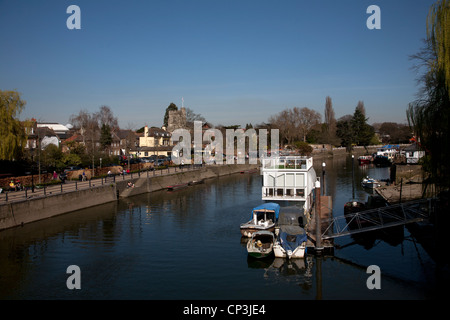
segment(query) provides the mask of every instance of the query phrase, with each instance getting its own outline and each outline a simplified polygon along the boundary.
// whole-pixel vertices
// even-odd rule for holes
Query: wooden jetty
[[[320,188],[316,191],[319,195],[316,194],[316,200],[306,229],[308,237],[307,246],[308,250],[312,250],[317,253],[324,251],[325,254],[332,253],[334,246],[334,242],[332,238],[326,239],[322,236],[329,228],[329,221],[333,218],[332,209],[332,197],[325,195],[320,195]],[[316,234],[319,230],[321,237],[317,242]],[[321,224],[319,229],[317,227],[317,220]]]

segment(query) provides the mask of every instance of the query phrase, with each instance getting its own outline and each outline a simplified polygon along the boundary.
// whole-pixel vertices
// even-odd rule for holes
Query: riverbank
[[[162,190],[173,184],[187,184],[194,181],[198,181],[258,169],[258,165],[242,164],[244,165],[227,165],[205,166],[191,170],[177,171],[163,175],[155,176],[147,171],[134,178],[122,179],[112,179],[104,183],[100,180],[93,180],[89,184],[88,188],[80,190],[64,191],[57,193],[47,193],[45,196],[33,198],[23,198],[23,200],[11,202],[5,202],[0,204],[0,231],[5,229],[17,227],[29,223],[76,211],[82,209],[99,205],[136,195]]]
[[[392,204],[424,198],[436,196],[434,186],[430,185],[426,186],[424,183],[424,173],[421,165],[396,165],[390,168],[395,171],[395,180],[389,185],[383,186],[376,188],[376,192],[382,197],[384,198],[387,203]]]

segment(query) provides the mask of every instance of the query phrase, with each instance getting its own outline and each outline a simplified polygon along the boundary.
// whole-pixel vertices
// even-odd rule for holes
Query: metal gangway
[[[416,222],[427,220],[430,216],[435,206],[436,199],[430,198],[411,201],[362,211],[328,219],[321,221],[323,226],[329,224],[322,233],[322,239],[330,239],[342,236],[381,229]]]

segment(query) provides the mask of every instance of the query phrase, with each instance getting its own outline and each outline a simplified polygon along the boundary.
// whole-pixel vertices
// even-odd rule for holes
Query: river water
[[[259,173],[251,174],[246,173],[208,180],[205,183],[173,192],[163,191],[147,194],[41,221],[18,228],[0,232],[0,299],[102,299],[201,300],[218,299],[245,300],[268,299],[272,300],[311,299],[432,299],[437,296],[439,273],[436,263],[405,227],[387,230],[376,235],[364,235],[363,239],[346,236],[335,240],[336,248],[333,256],[316,257],[310,254],[304,259],[293,262],[273,258],[266,261],[249,260],[238,226],[250,218],[251,209],[261,203],[261,177]],[[333,215],[342,215],[344,203],[353,198],[365,201],[369,195],[360,185],[361,178],[367,175],[380,179],[389,179],[389,168],[361,167],[355,164],[352,171],[352,158],[343,156],[326,160],[326,192],[333,196]],[[366,270],[371,264],[380,267],[381,289],[368,289],[367,282],[370,275]],[[66,282],[70,275],[66,270],[71,264],[79,267],[81,289],[68,289]],[[317,175],[322,176],[321,159],[315,165]]]

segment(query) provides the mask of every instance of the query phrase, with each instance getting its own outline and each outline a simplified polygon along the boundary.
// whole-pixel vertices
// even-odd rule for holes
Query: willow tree
[[[415,68],[423,71],[419,78],[422,87],[419,93],[419,98],[409,105],[407,112],[408,122],[413,129],[420,145],[427,152],[427,156],[423,159],[424,170],[430,174],[430,182],[435,183],[438,189],[447,189],[450,185],[450,164],[448,160],[450,156],[450,139],[448,131],[450,124],[450,64],[449,54],[450,42],[449,38],[450,28],[450,1],[442,0],[432,6],[427,19],[427,37],[425,41],[425,47],[416,55],[412,57],[420,62]]]
[[[445,84],[450,95],[450,0],[441,0],[432,5],[427,18],[427,36],[436,55],[436,60],[433,66],[433,69],[442,70],[446,79]]]
[[[0,160],[17,160],[22,153],[27,141],[25,130],[18,118],[26,103],[25,101],[21,100],[20,95],[17,91],[4,91],[0,90]]]

